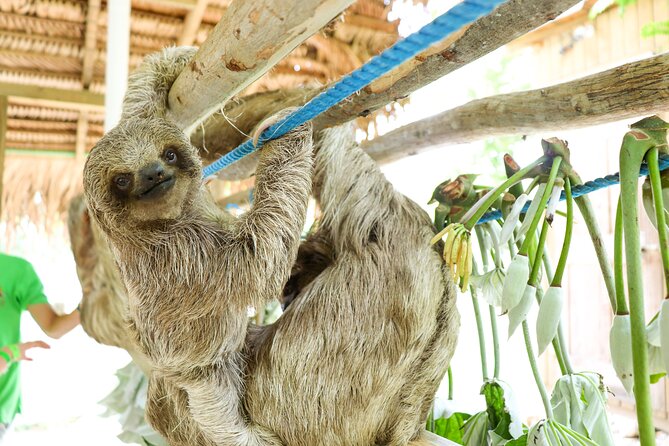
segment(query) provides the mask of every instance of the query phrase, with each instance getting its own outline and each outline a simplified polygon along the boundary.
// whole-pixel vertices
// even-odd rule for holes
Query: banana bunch
[[[450,224],[443,230],[436,235],[431,241],[431,245],[435,244],[442,239],[444,243],[443,258],[451,269],[453,276],[459,280],[461,291],[466,291],[469,285],[472,269],[472,242],[470,232],[461,224]]]

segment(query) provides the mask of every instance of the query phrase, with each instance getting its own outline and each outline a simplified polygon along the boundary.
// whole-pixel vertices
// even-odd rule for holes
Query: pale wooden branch
[[[423,438],[430,444],[434,446],[456,446],[458,444],[427,431],[423,431]]]
[[[98,18],[100,11],[101,0],[89,0],[86,21],[85,38],[83,59],[82,66],[82,83],[84,89],[88,89],[93,79],[93,70],[96,57],[96,49],[98,22]]]
[[[189,11],[185,18],[183,31],[178,41],[178,46],[188,46],[193,44],[198,30],[201,24],[203,17],[208,5],[209,0],[197,0],[195,7]]]
[[[189,131],[219,107],[269,70],[282,58],[344,10],[353,0],[260,0],[252,2],[238,1],[232,3],[189,65],[174,82],[169,94],[170,118],[184,130]]]
[[[496,9],[493,13],[478,20],[469,27],[462,30],[384,76],[355,95],[316,118],[313,123],[316,130],[348,122],[358,116],[364,116],[388,103],[406,96],[417,89],[494,50],[519,36],[552,19],[577,2],[576,0],[511,0]],[[210,151],[203,156],[209,161],[230,150],[228,142],[241,143],[242,137],[229,138],[230,135],[240,135],[228,122],[220,117],[209,120],[192,136],[192,141],[201,148],[205,144]],[[304,102],[294,101],[299,95],[292,94],[280,108],[271,98],[268,105],[256,96],[252,107],[243,103],[235,109],[235,113],[226,113],[227,117],[246,132],[248,128],[238,124],[235,117],[242,115],[245,124],[258,122],[251,119],[257,117],[262,118],[284,107],[300,105]],[[256,157],[251,156],[243,159],[220,173],[221,179],[236,180],[246,178],[254,173]],[[311,90],[303,93],[304,98],[310,98],[319,91]]]
[[[414,91],[510,42],[520,36],[553,19],[570,7],[576,4],[579,0],[510,0],[497,8],[492,13],[477,20],[454,40],[449,40],[408,62],[409,70],[402,67],[365,88],[358,94],[334,107],[313,121],[317,128],[328,127],[346,122],[358,116],[365,116],[391,102],[405,97]]]
[[[500,95],[477,100],[437,115],[400,128],[374,139],[364,146],[368,154],[379,163],[391,162],[416,153],[439,144],[453,144],[469,142],[489,137],[516,134],[520,135],[592,126],[624,119],[638,117],[669,109],[669,52],[661,55],[628,64],[580,79],[545,88],[530,91]]]

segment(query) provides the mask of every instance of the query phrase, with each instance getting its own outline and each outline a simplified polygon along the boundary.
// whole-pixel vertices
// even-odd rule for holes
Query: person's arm
[[[80,315],[78,309],[71,313],[63,315],[58,315],[48,303],[40,303],[27,306],[27,309],[40,327],[46,335],[54,339],[58,339],[80,324]]]
[[[49,345],[42,341],[33,341],[13,345],[0,348],[0,375],[6,372],[12,362],[17,362],[22,360],[29,361],[33,360],[25,354],[32,348],[40,347],[38,348],[50,349]]]

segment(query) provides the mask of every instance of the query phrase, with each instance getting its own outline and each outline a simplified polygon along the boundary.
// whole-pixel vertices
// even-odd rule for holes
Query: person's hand
[[[13,357],[13,361],[19,361],[23,360],[28,361],[32,361],[32,358],[28,357],[27,353],[30,349],[37,348],[50,349],[50,346],[46,343],[42,341],[29,341],[31,342],[26,342],[18,344],[19,358]]]

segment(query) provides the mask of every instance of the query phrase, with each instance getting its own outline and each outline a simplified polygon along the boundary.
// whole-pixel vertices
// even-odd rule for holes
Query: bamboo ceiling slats
[[[73,90],[81,90],[83,87],[81,77],[77,74],[53,74],[35,70],[20,70],[0,69],[0,82],[30,85],[39,85],[44,87],[48,87]],[[99,76],[95,78],[90,86],[90,91],[97,93],[104,93],[104,81],[103,77]]]
[[[56,121],[75,122],[78,120],[79,112],[71,109],[63,109],[47,107],[28,106],[10,103],[8,113],[10,117],[20,119],[29,119],[45,121]],[[102,123],[104,118],[102,112],[88,111],[88,118],[89,122]]]
[[[59,37],[69,37],[81,39],[84,33],[84,27],[83,23],[79,23],[53,19],[47,19],[10,13],[0,12],[0,29],[3,30],[22,32],[28,34],[35,34]]]
[[[86,3],[81,1],[73,0],[3,0],[0,4],[0,11],[20,14],[26,16],[32,16],[49,19],[63,20],[67,21],[83,23],[85,19]]]
[[[34,86],[76,92],[104,93],[107,33],[107,5],[110,0],[102,0],[98,14],[93,14],[96,30],[86,47],[88,0],[0,0],[0,83],[15,86]],[[37,191],[50,204],[49,209],[63,212],[70,193],[79,189],[78,165],[74,156],[77,138],[77,123],[81,115],[76,106],[76,95],[59,107],[55,101],[36,101],[34,96],[9,96],[7,146],[12,149],[5,173],[3,217],[14,216],[30,213],[33,217],[38,216],[36,205],[32,201]],[[392,5],[385,0],[358,0],[351,7],[318,33],[299,46],[272,69],[239,95],[243,96],[256,92],[299,87],[320,87],[357,68],[397,39],[397,24],[386,21]],[[183,35],[185,16],[196,7],[197,0],[132,0],[129,69],[134,69],[146,55],[176,43]],[[195,45],[201,45],[229,7],[233,0],[209,0],[193,39]],[[85,137],[85,145],[88,150],[102,134],[103,112],[81,102],[87,111],[88,127]],[[44,153],[71,154],[71,159],[57,160],[52,157],[45,160],[39,158]],[[83,77],[84,58],[89,60],[88,77],[90,84],[85,88]],[[62,177],[58,182],[47,179],[50,174]],[[7,190],[13,191],[16,196],[8,197]],[[26,182],[33,184],[30,188],[23,187]]]

